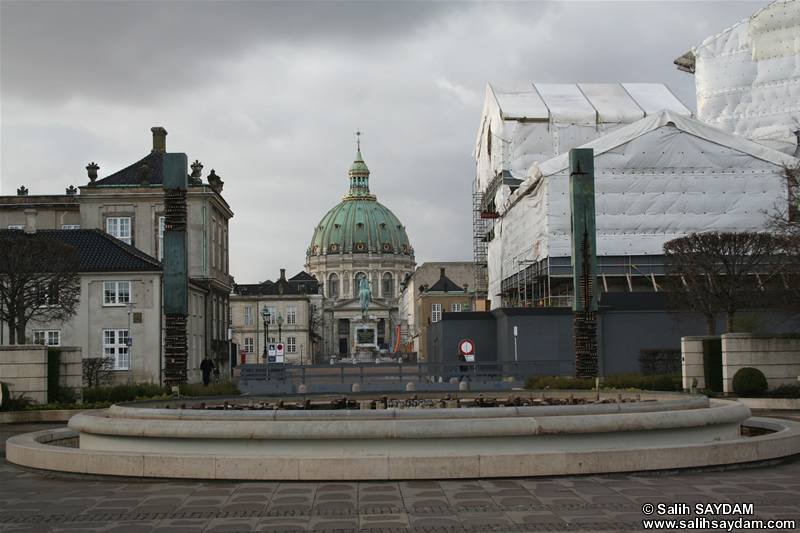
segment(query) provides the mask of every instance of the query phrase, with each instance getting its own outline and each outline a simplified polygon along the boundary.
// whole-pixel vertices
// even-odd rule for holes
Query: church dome
[[[360,146],[356,158],[349,170],[350,186],[349,193],[343,197],[342,201],[325,215],[315,229],[308,253],[308,257],[334,254],[355,253],[370,253],[395,254],[412,256],[413,252],[405,228],[394,214],[377,200],[369,191],[369,170],[361,155]]]

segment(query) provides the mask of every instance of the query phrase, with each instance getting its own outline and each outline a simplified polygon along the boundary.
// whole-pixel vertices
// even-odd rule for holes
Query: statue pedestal
[[[353,348],[353,362],[372,362],[378,353],[377,338],[377,323],[372,315],[361,315],[352,321],[353,332],[353,337],[355,340],[355,344]]]

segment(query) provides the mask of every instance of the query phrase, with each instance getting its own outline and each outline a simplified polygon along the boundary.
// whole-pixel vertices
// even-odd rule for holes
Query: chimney
[[[280,271],[280,278],[281,280],[285,280],[285,268],[281,268]]]
[[[151,130],[153,134],[153,148],[151,152],[157,152],[166,153],[166,141],[167,131],[162,127],[152,127]]]
[[[445,276],[445,269],[446,268],[442,267],[440,269],[440,278],[444,278]]]
[[[34,209],[27,209],[24,211],[25,217],[25,225],[24,232],[27,234],[35,234],[37,230],[36,229],[36,225],[37,211]]]

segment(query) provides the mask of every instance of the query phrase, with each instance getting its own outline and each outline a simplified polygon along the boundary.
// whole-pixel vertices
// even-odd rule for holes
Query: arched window
[[[393,278],[391,273],[386,272],[388,273],[384,273],[382,283],[382,292],[384,297],[388,298],[393,296]]]
[[[328,295],[330,298],[334,298],[338,297],[339,291],[339,279],[337,273],[330,273],[328,280]]]

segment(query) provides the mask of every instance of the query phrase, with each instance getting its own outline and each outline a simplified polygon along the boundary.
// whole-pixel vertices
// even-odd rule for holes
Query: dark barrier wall
[[[457,348],[460,340],[469,339],[476,344],[476,360],[480,362],[513,362],[515,358],[513,329],[518,327],[517,348],[518,362],[534,361],[539,375],[570,375],[574,372],[573,315],[570,308],[552,307],[548,308],[502,308],[488,312],[444,313],[441,321],[428,327],[428,361],[442,361],[448,365],[456,361]],[[705,336],[705,321],[701,318],[674,314],[667,310],[662,293],[651,292],[617,293],[601,293],[598,322],[598,338],[599,372],[604,375],[639,371],[640,351],[644,349],[681,349],[681,336]],[[756,313],[767,331],[790,332],[796,326],[790,320],[768,313]],[[718,334],[725,331],[724,317],[720,317],[717,327]]]
[[[497,326],[491,312],[457,312],[455,313],[443,313],[443,320],[428,326],[428,362],[440,362],[444,365],[438,371],[446,373],[457,363],[458,345],[463,340],[471,340],[475,345],[476,362],[489,362],[497,360]],[[447,318],[445,327],[444,317]]]

